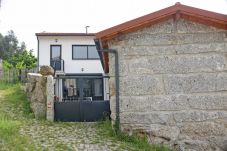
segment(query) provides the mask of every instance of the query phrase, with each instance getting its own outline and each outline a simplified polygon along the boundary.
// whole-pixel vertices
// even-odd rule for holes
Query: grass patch
[[[112,128],[111,121],[107,120],[108,121],[101,121],[97,123],[97,130],[99,134],[105,137],[109,138],[114,141],[118,141],[122,142],[122,146],[121,148],[127,144],[129,144],[133,149],[143,151],[171,151],[171,150],[164,146],[158,145],[152,145],[148,143],[147,138],[141,139],[143,138],[140,138],[135,135],[130,136],[126,133],[122,132],[115,132]]]
[[[0,80],[0,90],[4,90],[9,89],[12,87],[16,87],[14,86],[19,85],[18,81],[17,83],[11,83]]]
[[[24,92],[20,89],[20,85],[19,83],[15,84],[10,84],[0,83],[0,90],[4,90],[3,92],[5,96],[6,101],[8,101],[4,103],[10,103],[11,106],[13,106],[13,108],[19,112],[22,112],[24,116],[28,118],[32,117],[33,119],[34,115],[30,107],[30,102],[27,98],[27,97]]]
[[[58,143],[60,144],[56,144],[55,149],[55,150],[62,151],[67,151],[65,150],[69,151],[72,151],[72,149],[71,149],[67,146],[64,144]]]
[[[0,113],[0,134],[1,138],[0,139],[3,143],[1,147],[1,144],[0,147],[4,150],[9,151],[23,151],[26,149],[30,151],[35,151],[35,147],[29,143],[29,139],[28,138],[23,136],[23,138],[19,133],[19,129],[22,123],[19,121],[17,121],[9,119]]]
[[[33,151],[37,151],[34,146],[30,143],[29,138],[25,137],[26,136],[21,136],[19,131],[21,126],[23,125],[25,121],[20,120],[16,118],[17,119],[13,118],[16,117],[14,115],[20,116],[20,111],[22,110],[23,115],[26,115],[31,113],[31,112],[28,101],[26,97],[20,89],[20,85],[18,84],[10,84],[0,83],[1,97],[3,94],[4,98],[0,98],[0,104],[1,102],[0,111],[0,146],[1,150],[8,151],[22,151],[26,150]],[[7,112],[5,112],[6,110],[7,108]]]
[[[18,121],[16,121],[8,120],[7,116],[6,118],[5,115],[0,115],[0,136],[4,139],[8,139],[8,136],[10,136],[14,134],[15,134],[15,133],[17,130],[20,124]]]

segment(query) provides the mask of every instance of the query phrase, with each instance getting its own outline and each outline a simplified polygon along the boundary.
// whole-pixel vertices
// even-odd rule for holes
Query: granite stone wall
[[[46,119],[50,121],[53,121],[54,119],[54,80],[52,76],[51,75],[47,76],[42,76],[41,74],[33,73],[28,73],[27,79],[28,78],[26,85],[26,93],[29,98],[29,99],[31,102],[31,106],[33,113],[34,111],[35,118],[42,119]]]
[[[115,49],[119,52],[120,84],[120,115],[121,129],[130,133],[134,132],[148,135],[150,143],[165,144],[179,150],[197,150],[201,151],[218,150],[227,150],[227,51],[227,31],[188,21],[181,19],[177,21],[169,20],[128,34],[124,34],[109,42],[109,48]],[[115,111],[114,56],[110,54],[110,87],[112,119],[115,119]]]

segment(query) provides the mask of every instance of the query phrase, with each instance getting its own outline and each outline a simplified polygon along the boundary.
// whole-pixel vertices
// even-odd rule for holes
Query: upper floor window
[[[99,55],[97,50],[96,47],[97,46],[91,45],[73,45],[72,48],[72,59],[99,59]]]
[[[64,64],[61,59],[61,45],[51,45],[50,48],[50,65],[56,70],[63,70],[64,67],[63,66]]]
[[[61,59],[61,45],[51,45],[50,54],[51,60],[57,60]]]

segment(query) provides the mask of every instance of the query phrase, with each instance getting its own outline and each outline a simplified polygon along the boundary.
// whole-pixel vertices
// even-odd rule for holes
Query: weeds
[[[105,121],[101,121],[98,123],[97,124],[97,129],[99,134],[105,137],[108,137],[115,141],[119,141],[124,143],[126,144],[130,144],[135,150],[144,151],[171,151],[171,150],[164,146],[158,145],[152,145],[148,142],[146,137],[142,139],[135,135],[134,134],[130,136],[126,133],[119,131],[114,131],[112,127],[111,121],[107,120]]]
[[[5,84],[1,83],[0,85],[0,89],[3,90],[0,96],[4,95],[4,98],[1,98],[0,117],[0,143],[0,148],[1,150],[10,151],[22,151],[26,149],[30,151],[36,150],[35,149],[35,148],[31,143],[30,145],[29,140],[26,136],[21,136],[19,132],[20,127],[23,125],[23,121],[15,119],[15,114],[19,116],[21,109],[23,114],[23,115],[27,115],[31,114],[30,106],[29,105],[25,95],[21,91],[19,85],[20,84]],[[8,107],[13,105],[13,108]]]

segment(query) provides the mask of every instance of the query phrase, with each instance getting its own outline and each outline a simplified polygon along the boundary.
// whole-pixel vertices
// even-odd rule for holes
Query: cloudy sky
[[[35,53],[37,49],[37,41],[35,35],[35,33],[44,31],[49,32],[85,32],[85,27],[86,25],[90,26],[88,32],[97,32],[132,19],[136,18],[169,6],[174,5],[177,1],[183,4],[220,13],[227,14],[227,0],[158,0],[2,0],[2,4],[0,10],[0,32],[4,35],[10,30],[14,30],[20,42],[24,40],[27,45],[28,49],[34,49]]]

